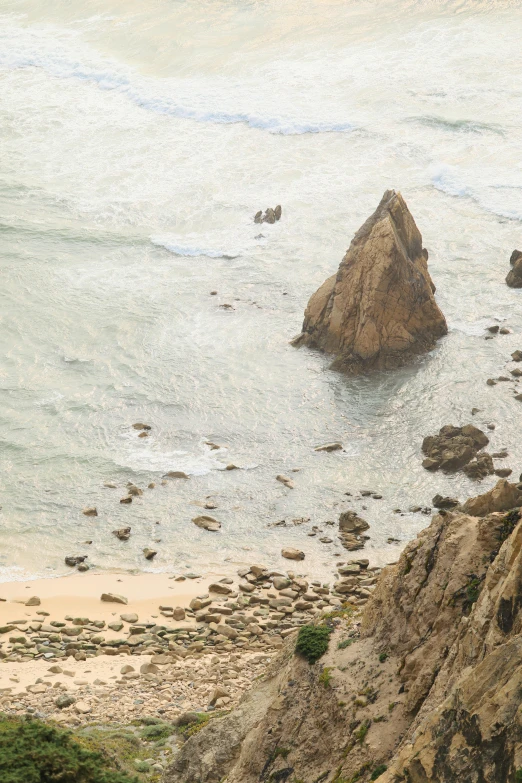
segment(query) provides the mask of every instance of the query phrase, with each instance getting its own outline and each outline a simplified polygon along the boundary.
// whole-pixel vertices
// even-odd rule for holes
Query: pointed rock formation
[[[355,374],[374,369],[385,369],[400,366],[413,356],[433,348],[437,339],[447,333],[446,321],[433,296],[435,289],[427,269],[428,252],[422,247],[422,237],[401,194],[394,191],[386,191],[376,211],[357,232],[336,274],[327,280],[311,298],[306,309],[302,333],[292,341],[295,346],[306,345],[336,356],[332,367]]]

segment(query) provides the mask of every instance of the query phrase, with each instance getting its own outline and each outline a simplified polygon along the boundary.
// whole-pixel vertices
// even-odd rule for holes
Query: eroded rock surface
[[[434,298],[435,289],[427,268],[428,253],[422,246],[422,237],[401,194],[394,191],[386,191],[376,211],[357,232],[336,274],[327,280],[311,298],[306,309],[302,333],[293,341],[293,345],[306,345],[336,356],[333,367],[356,374],[370,370],[392,368],[403,364],[413,356],[431,350],[439,337],[447,333],[446,321]]]
[[[407,546],[397,563],[384,569],[362,614],[328,613],[320,622],[329,624],[332,631],[328,652],[312,666],[294,653],[294,641],[289,638],[261,682],[254,686],[235,713],[218,718],[188,740],[165,777],[165,783],[291,781],[336,783],[348,781],[391,783],[510,783],[522,777],[522,553],[521,489],[502,480],[492,490],[450,511],[442,509],[423,532]],[[338,570],[348,579],[355,563]]]
[[[425,469],[432,471],[441,470],[446,473],[453,473],[461,470],[471,478],[478,479],[494,473],[494,467],[492,457],[486,452],[479,453],[490,441],[480,429],[472,425],[461,427],[446,425],[440,429],[438,435],[425,437],[422,444],[422,451],[426,456],[422,464]]]

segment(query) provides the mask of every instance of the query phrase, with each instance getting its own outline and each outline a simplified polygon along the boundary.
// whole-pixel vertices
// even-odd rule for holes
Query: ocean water
[[[328,577],[339,557],[334,525],[341,509],[356,508],[371,524],[367,553],[374,563],[388,562],[428,521],[421,513],[394,514],[393,509],[428,505],[436,492],[466,497],[487,489],[495,482],[428,474],[421,468],[421,438],[447,423],[496,423],[491,450],[507,446],[515,476],[522,470],[521,411],[510,382],[488,388],[486,378],[505,373],[512,350],[522,347],[522,294],[504,285],[511,250],[522,245],[522,79],[520,2],[495,0],[265,0],[77,0],[0,0],[0,259],[2,306],[0,313],[0,580],[66,573],[64,555],[86,553],[93,568],[185,572],[256,561],[281,568],[280,546],[295,545],[307,552],[299,570]],[[309,297],[338,265],[354,233],[389,187],[402,191],[421,231],[449,333],[431,354],[402,370],[353,379],[334,373],[322,354],[290,347]],[[207,497],[215,501],[222,530],[213,535],[191,524]],[[277,225],[254,225],[252,215],[280,202],[284,215]],[[119,503],[128,482],[157,485],[127,507]],[[510,335],[484,340],[484,327],[497,322],[513,328]],[[332,440],[342,441],[345,451],[318,455],[313,447]],[[160,484],[164,472],[183,469],[191,478]],[[110,531],[130,524],[132,539],[120,543]],[[335,541],[330,545],[307,535],[315,524]],[[139,420],[152,426],[149,438],[140,438],[131,425]],[[381,492],[383,500],[355,499],[364,487]],[[274,479],[279,472],[292,476],[296,487],[289,491]],[[154,562],[144,561],[144,546],[159,550]],[[83,506],[97,506],[98,518],[82,516]]]

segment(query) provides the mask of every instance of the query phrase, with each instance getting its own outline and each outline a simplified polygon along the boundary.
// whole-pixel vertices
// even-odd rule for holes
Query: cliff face
[[[310,299],[305,314],[302,333],[293,341],[293,345],[305,345],[335,355],[333,367],[355,374],[374,369],[383,369],[399,366],[415,355],[432,349],[438,338],[447,333],[446,321],[433,296],[435,289],[427,268],[428,253],[422,246],[422,237],[402,196],[394,191],[386,191],[376,211],[357,232],[336,274],[327,280]]]
[[[323,620],[334,627],[327,654],[312,666],[294,654],[295,639],[289,641],[261,682],[250,691],[236,712],[210,722],[210,726],[188,740],[166,775],[165,783],[243,783],[288,781],[343,783],[378,779],[382,783],[506,783],[522,779],[522,524],[520,520],[521,489],[501,480],[493,490],[461,508],[435,515],[429,527],[407,546],[397,563],[384,570],[374,594],[361,614],[335,614]]]

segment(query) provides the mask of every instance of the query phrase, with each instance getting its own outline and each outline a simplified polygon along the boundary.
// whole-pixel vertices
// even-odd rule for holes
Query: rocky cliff
[[[234,713],[211,720],[209,726],[188,740],[166,774],[165,783],[243,783],[288,781],[292,783],[354,783],[379,779],[380,783],[505,783],[522,780],[522,526],[520,510],[522,489],[502,479],[491,491],[451,511],[440,511],[425,530],[406,547],[398,562],[383,571],[375,592],[362,613],[348,607],[321,618],[332,629],[328,652],[313,666],[295,654],[295,637],[289,639],[261,681],[252,688]]]
[[[356,234],[336,274],[327,280],[311,298],[306,309],[302,332],[292,343],[297,346],[306,345],[336,356],[333,367],[356,374],[370,370],[397,367],[415,355],[431,350],[438,338],[447,333],[446,321],[434,298],[435,289],[427,268],[428,253],[422,246],[422,237],[401,194],[394,191],[386,191],[377,209]]]

